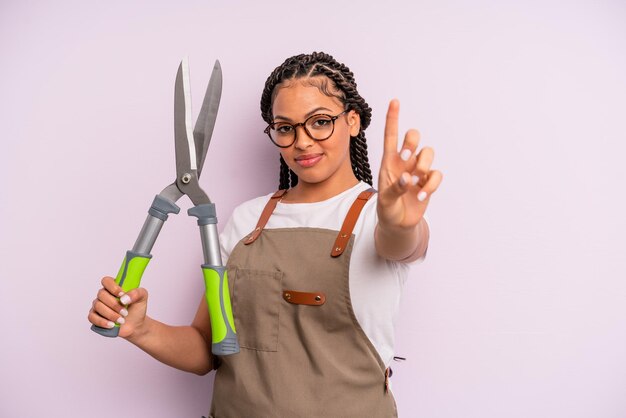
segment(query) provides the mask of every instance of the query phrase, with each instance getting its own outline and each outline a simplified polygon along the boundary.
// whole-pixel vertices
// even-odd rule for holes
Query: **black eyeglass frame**
[[[333,135],[335,126],[335,121],[342,115],[349,111],[351,109],[347,109],[334,116],[322,113],[309,116],[304,122],[299,123],[295,124],[291,124],[286,122],[274,122],[270,124],[266,127],[264,131],[268,136],[273,144],[281,148],[288,148],[292,146],[297,140],[297,127],[302,126],[309,137],[314,140],[318,142],[324,141],[328,139]],[[326,138],[320,139],[314,138],[311,134],[307,128],[306,123],[312,118],[317,116],[326,116],[330,118],[332,125],[332,129],[330,133]],[[291,126],[294,132],[292,144],[291,142],[289,145],[280,145],[275,142],[270,133],[270,131],[274,125],[279,123]]]

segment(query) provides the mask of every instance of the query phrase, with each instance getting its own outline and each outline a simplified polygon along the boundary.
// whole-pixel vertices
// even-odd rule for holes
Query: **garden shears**
[[[180,62],[175,83],[175,96],[174,123],[176,167],[176,180],[165,188],[155,197],[140,233],[132,249],[127,252],[115,280],[125,293],[138,287],[144,271],[152,256],[150,253],[164,223],[170,213],[179,214],[180,208],[175,204],[183,195],[187,195],[195,206],[188,210],[188,215],[196,217],[200,231],[204,260],[202,268],[206,289],[205,293],[211,322],[212,338],[212,353],[216,355],[226,355],[238,353],[239,349],[230,300],[226,268],[222,264],[217,226],[216,208],[199,184],[199,179],[213,131],[220,102],[222,86],[222,75],[220,63],[216,61],[195,126],[192,131],[191,99],[188,61],[186,57]],[[92,330],[106,337],[118,337],[119,325],[109,329],[92,325]]]

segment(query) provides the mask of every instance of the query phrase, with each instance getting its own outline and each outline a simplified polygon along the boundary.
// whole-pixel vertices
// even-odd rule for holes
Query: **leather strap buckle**
[[[290,290],[283,290],[283,299],[288,302],[292,304],[304,305],[319,306],[324,305],[326,297],[323,292],[302,292]]]

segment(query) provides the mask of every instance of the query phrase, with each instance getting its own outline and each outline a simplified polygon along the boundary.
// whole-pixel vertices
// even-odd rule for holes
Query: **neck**
[[[351,176],[341,180],[334,179],[334,181],[329,181],[330,179],[322,182],[314,183],[308,183],[300,179],[297,185],[289,191],[283,200],[286,203],[312,203],[326,200],[335,196],[355,186],[359,181],[353,173]]]

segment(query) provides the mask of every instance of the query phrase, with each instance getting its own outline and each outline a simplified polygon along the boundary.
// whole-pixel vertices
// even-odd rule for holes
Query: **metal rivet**
[[[336,246],[335,251],[341,251],[341,247],[337,247]]]
[[[191,174],[187,173],[186,173],[182,176],[181,180],[184,184],[188,184],[190,182],[191,178]]]
[[[316,297],[315,295],[315,300],[319,302],[320,300],[321,302],[321,296],[317,295]]]
[[[260,227],[258,227],[254,230],[257,231],[261,230],[260,229]]]
[[[342,234],[341,236],[342,238],[346,238],[347,236],[347,234]]]
[[[289,300],[290,298],[291,300],[291,294],[289,293],[285,293],[285,298]]]
[[[250,241],[254,240],[253,239],[252,235],[251,237],[250,235],[247,240]]]

